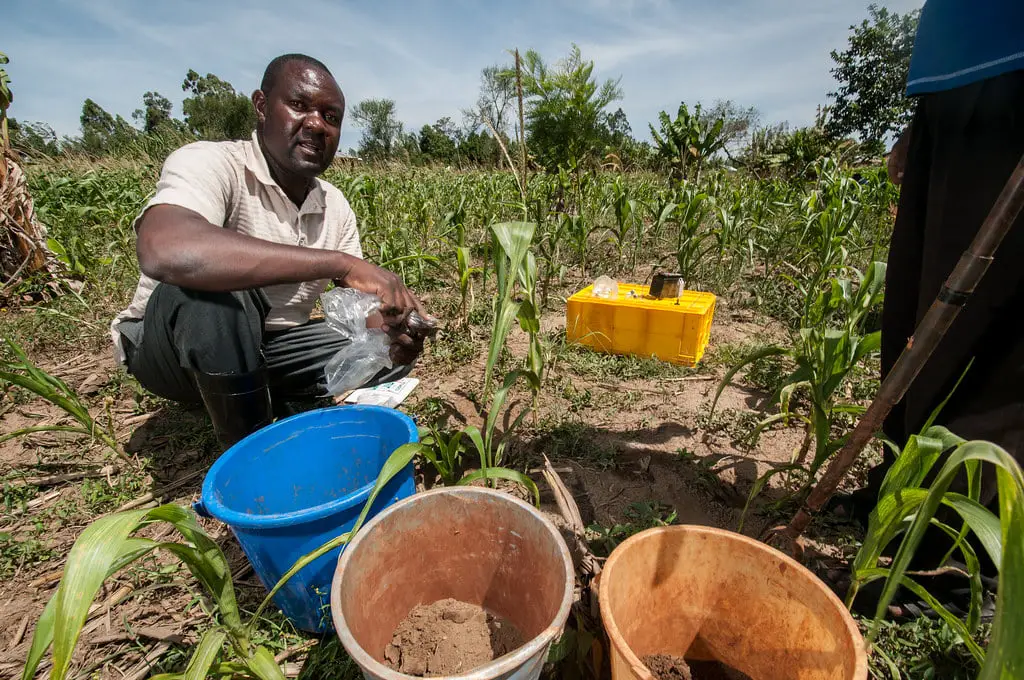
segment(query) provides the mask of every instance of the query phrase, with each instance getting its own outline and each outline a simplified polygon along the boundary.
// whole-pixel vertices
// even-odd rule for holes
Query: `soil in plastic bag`
[[[719,661],[687,660],[680,657],[662,654],[644,656],[641,660],[658,680],[752,680],[749,676]]]
[[[457,675],[468,672],[508,653],[523,645],[524,641],[519,631],[505,619],[478,606],[452,599],[444,599],[429,605],[417,605],[397,627],[384,653],[386,664],[391,668],[407,675],[430,677]]]

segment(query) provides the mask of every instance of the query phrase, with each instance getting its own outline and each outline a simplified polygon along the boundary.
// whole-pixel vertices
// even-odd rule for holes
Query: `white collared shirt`
[[[176,150],[165,161],[153,196],[140,213],[157,204],[177,205],[196,212],[213,224],[271,242],[344,252],[361,258],[362,254],[355,215],[341,191],[320,178],[298,209],[272,178],[254,132],[250,140],[223,142],[195,142]],[[272,306],[265,323],[265,330],[279,330],[307,323],[318,298],[328,285],[328,279],[268,286],[263,289]],[[130,305],[113,320],[111,328],[117,362],[123,363],[125,358],[118,326],[122,320],[143,318],[148,300],[158,282],[142,274]]]

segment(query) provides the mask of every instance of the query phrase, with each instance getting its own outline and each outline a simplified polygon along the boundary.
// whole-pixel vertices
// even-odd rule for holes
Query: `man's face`
[[[265,149],[280,170],[309,178],[315,177],[328,168],[337,150],[344,111],[344,98],[335,80],[323,71],[299,62],[287,63],[269,93],[256,92],[253,97]]]

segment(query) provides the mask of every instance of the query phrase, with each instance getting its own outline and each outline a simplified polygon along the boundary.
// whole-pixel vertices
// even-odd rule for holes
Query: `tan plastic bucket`
[[[863,640],[856,625],[839,599],[807,569],[781,552],[745,536],[714,528],[684,525],[651,529],[631,537],[612,552],[600,577],[599,596],[602,619],[611,643],[610,656],[613,680],[650,679],[654,677],[639,659],[649,654],[666,654],[699,660],[718,660],[758,680],[866,680],[867,664]]]

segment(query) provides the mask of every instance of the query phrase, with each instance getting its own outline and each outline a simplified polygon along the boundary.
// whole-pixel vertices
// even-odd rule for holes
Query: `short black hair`
[[[290,53],[276,57],[270,62],[266,68],[262,79],[260,88],[265,94],[271,91],[284,67],[290,63],[297,62],[322,71],[333,78],[333,75],[324,63],[308,55],[297,53]]]

